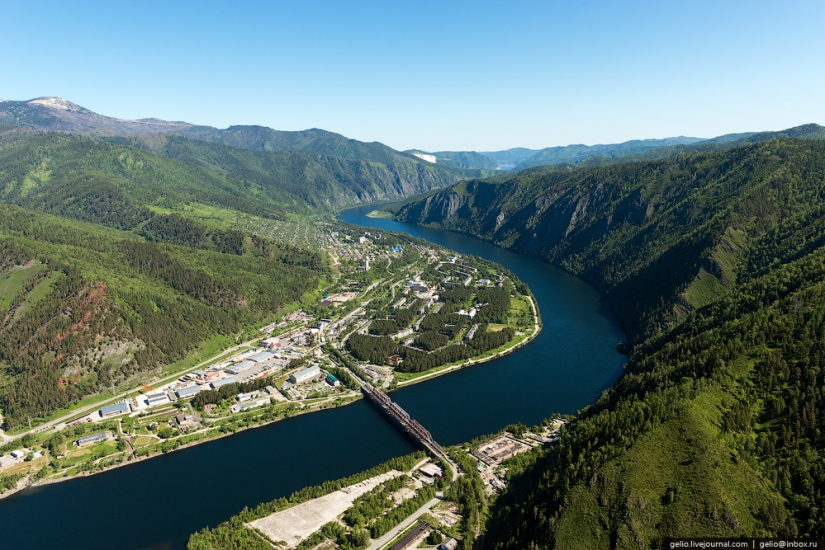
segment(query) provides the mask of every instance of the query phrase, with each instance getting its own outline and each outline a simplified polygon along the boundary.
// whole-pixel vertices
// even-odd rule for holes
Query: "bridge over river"
[[[375,388],[371,384],[364,382],[361,387],[366,397],[388,415],[411,437],[437,458],[441,458],[450,463],[450,458],[440,445],[435,441],[430,432],[414,419],[399,405],[391,400],[389,396],[379,389]]]

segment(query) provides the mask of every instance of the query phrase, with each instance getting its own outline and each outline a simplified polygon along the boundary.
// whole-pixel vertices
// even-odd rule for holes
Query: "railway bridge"
[[[437,457],[443,459],[451,465],[452,461],[444,450],[433,438],[430,432],[414,419],[399,405],[391,400],[387,394],[380,390],[365,382],[361,386],[366,397],[373,403],[379,407],[394,420],[405,432],[419,443],[432,454]]]

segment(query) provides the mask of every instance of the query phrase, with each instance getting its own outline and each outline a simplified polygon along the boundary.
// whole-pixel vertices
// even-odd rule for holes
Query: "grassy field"
[[[36,261],[25,267],[15,267],[0,275],[0,309],[7,309],[11,305],[13,300],[23,288],[26,283],[36,278],[45,268],[41,263]]]

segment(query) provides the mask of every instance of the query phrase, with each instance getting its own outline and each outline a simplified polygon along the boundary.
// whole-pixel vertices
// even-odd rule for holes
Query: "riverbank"
[[[433,378],[469,367],[475,365],[501,358],[515,351],[529,343],[537,337],[542,328],[535,303],[532,296],[524,296],[529,300],[533,313],[534,324],[533,331],[522,339],[497,352],[493,349],[488,355],[484,354],[479,359],[471,358],[459,364],[451,366],[438,370],[441,367],[436,367],[435,372],[426,373],[418,377],[399,382],[396,387],[400,388],[429,380]]]
[[[87,478],[126,466],[138,464],[148,460],[180,451],[190,449],[198,445],[215,441],[251,430],[268,426],[277,422],[315,412],[343,407],[357,402],[363,399],[363,394],[358,394],[349,400],[325,407],[318,406],[326,403],[318,402],[304,408],[289,412],[289,416],[284,416],[256,424],[242,427],[232,431],[224,433],[215,428],[201,432],[197,432],[159,441],[174,441],[179,438],[184,438],[196,435],[210,433],[209,437],[199,438],[188,442],[167,451],[158,451],[147,455],[137,456],[133,454],[131,459],[125,459],[92,471],[83,471],[68,476],[48,477],[31,482],[30,476],[21,479],[16,488],[7,490],[0,495],[0,501],[28,488],[35,488],[80,478]]]
[[[40,487],[73,479],[89,477],[122,467],[139,463],[154,458],[194,447],[198,445],[231,436],[249,430],[266,426],[282,420],[320,411],[342,407],[360,401],[364,397],[360,394],[351,397],[345,402],[337,403],[333,400],[317,402],[297,410],[289,411],[289,416],[283,416],[249,426],[245,426],[226,433],[214,428],[182,435],[172,438],[159,440],[159,443],[170,442],[203,434],[208,436],[190,441],[166,451],[157,451],[148,455],[138,456],[133,454],[131,459],[127,458],[92,471],[82,471],[68,476],[48,477],[32,482],[28,476],[20,480],[18,487],[6,491],[0,495],[0,499],[4,499],[28,488]],[[498,351],[493,350],[490,354],[468,359],[460,364],[425,374],[416,378],[398,383],[398,389],[407,386],[430,380],[468,367],[501,358],[516,351],[536,338],[541,330],[541,326],[533,296],[525,295],[530,303],[533,315],[533,330],[523,338]],[[243,344],[232,349],[239,349]],[[100,461],[107,460],[104,456]],[[225,351],[221,356],[227,355]]]
[[[32,480],[39,470],[29,470],[24,478],[20,480],[17,487],[0,494],[0,499],[9,497],[29,487],[39,487],[72,479],[92,476],[125,466],[190,448],[203,443],[213,441],[251,429],[266,426],[284,419],[338,407],[350,404],[363,398],[360,393],[334,398],[330,398],[307,405],[295,401],[291,405],[302,404],[301,410],[286,409],[284,415],[250,425],[245,425],[224,433],[217,426],[189,433],[185,433],[171,438],[159,438],[153,433],[136,433],[130,437],[124,433],[122,423],[125,419],[118,419],[117,428],[101,426],[102,429],[109,429],[130,446],[127,454],[120,450],[98,458],[85,469],[66,476],[66,472],[78,468],[80,464],[71,464],[59,471],[41,479]],[[398,383],[398,388],[432,379],[471,366],[487,362],[507,355],[514,352],[534,339],[542,328],[533,297],[529,295],[518,295],[529,302],[532,310],[533,326],[530,334],[520,337],[503,349],[490,351],[456,365],[427,373],[413,379]],[[205,425],[219,421],[244,422],[246,418],[275,412],[266,407],[244,415],[223,417],[214,419],[206,419]],[[140,448],[134,445],[140,437],[154,437],[158,442],[146,444],[142,448],[150,446],[155,448],[145,455],[136,454]],[[219,356],[224,358],[229,352],[251,344],[247,342],[222,352]],[[66,452],[73,448],[73,443],[69,442],[66,446]],[[43,463],[40,468],[50,468],[49,463]],[[162,450],[159,449],[169,445],[173,447]],[[95,452],[95,447],[89,447],[90,452]],[[269,407],[278,407],[280,403]]]

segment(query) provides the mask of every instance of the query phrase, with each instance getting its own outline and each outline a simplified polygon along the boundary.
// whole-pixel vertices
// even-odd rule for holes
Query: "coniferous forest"
[[[823,515],[825,432],[822,389],[825,384],[823,345],[825,243],[822,216],[825,199],[825,141],[776,139],[719,152],[678,155],[664,160],[516,176],[497,182],[471,182],[401,207],[399,216],[429,222],[438,218],[441,201],[453,195],[453,211],[441,223],[550,260],[586,278],[608,296],[629,329],[631,358],[617,382],[563,430],[558,444],[527,454],[511,472],[511,486],[492,505],[483,542],[484,548],[657,548],[668,537],[800,537],[820,539],[825,535]]]

